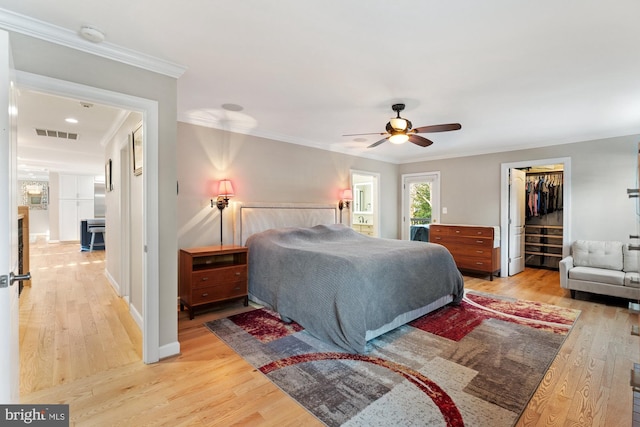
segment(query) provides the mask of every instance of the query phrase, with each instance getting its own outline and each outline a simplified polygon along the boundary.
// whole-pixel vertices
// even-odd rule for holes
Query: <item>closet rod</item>
[[[527,177],[528,176],[535,175],[562,175],[563,173],[563,171],[550,171],[546,172],[526,172]]]

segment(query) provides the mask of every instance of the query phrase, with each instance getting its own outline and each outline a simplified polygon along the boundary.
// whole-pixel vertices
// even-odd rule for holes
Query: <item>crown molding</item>
[[[119,62],[178,79],[187,70],[186,66],[174,63],[107,42],[93,43],[81,38],[76,32],[41,21],[33,18],[0,8],[0,28],[57,44]]]

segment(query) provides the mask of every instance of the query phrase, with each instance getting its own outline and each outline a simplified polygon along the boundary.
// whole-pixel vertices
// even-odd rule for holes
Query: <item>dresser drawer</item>
[[[239,282],[226,283],[214,286],[204,287],[192,290],[192,304],[195,305],[218,301],[232,298],[245,296],[247,293],[247,289],[246,282]]]
[[[241,265],[237,266],[232,266],[207,270],[197,271],[192,274],[192,288],[198,288],[218,285],[231,282],[242,281],[246,281],[247,277],[247,269],[246,265]]]
[[[456,236],[478,237],[482,237],[486,238],[493,239],[493,229],[485,227],[475,227],[469,226],[461,227],[457,227],[453,226],[455,227],[451,227],[450,234]]]
[[[461,269],[465,269],[483,271],[491,271],[492,265],[492,261],[490,257],[488,259],[484,258],[477,258],[460,256],[455,258],[456,263],[457,267]]]
[[[429,228],[429,235],[432,236],[448,236],[450,235],[450,231],[452,227],[448,226],[444,226],[433,224],[431,224]]]
[[[465,246],[479,246],[487,248],[493,248],[493,240],[486,238],[471,237],[455,236],[433,236],[431,242],[435,243],[439,243],[449,247],[449,245],[455,245],[460,247]]]

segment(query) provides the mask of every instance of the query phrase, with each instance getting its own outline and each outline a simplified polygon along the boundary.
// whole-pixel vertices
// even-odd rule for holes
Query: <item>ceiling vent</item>
[[[72,140],[78,140],[78,133],[72,133],[61,131],[49,130],[36,128],[35,131],[38,136],[44,136],[53,137]]]

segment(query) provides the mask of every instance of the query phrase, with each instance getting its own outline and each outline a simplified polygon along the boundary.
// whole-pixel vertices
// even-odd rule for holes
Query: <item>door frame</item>
[[[431,172],[426,172],[403,174],[401,176],[401,228],[401,239],[406,240],[410,240],[410,224],[406,225],[406,220],[409,214],[407,211],[408,206],[407,205],[408,201],[406,184],[406,180],[410,178],[417,178],[422,176],[427,177],[435,177],[433,187],[436,191],[432,191],[432,223],[440,223],[441,181],[441,171],[429,171]]]
[[[143,362],[148,364],[158,362],[160,357],[159,334],[159,277],[159,237],[157,231],[159,227],[159,177],[158,158],[159,114],[157,101],[138,97],[26,72],[16,71],[18,87],[39,91],[58,96],[74,98],[138,112],[143,115],[143,148],[144,152],[143,163],[143,242],[145,250],[143,257],[143,281],[142,334],[143,342],[142,346]]]
[[[501,277],[508,277],[508,265],[509,243],[508,239],[509,201],[509,169],[514,168],[521,168],[535,166],[542,166],[552,164],[563,164],[563,245],[562,254],[564,258],[570,254],[571,238],[571,157],[560,157],[547,159],[527,160],[515,162],[503,163],[501,165],[500,226],[501,242]]]

